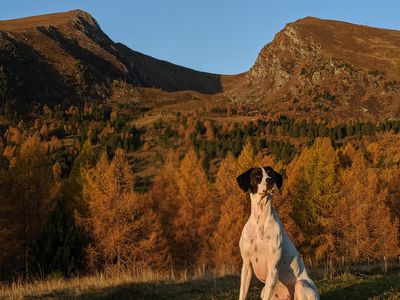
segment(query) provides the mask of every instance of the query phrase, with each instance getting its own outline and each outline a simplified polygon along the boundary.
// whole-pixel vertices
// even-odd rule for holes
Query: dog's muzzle
[[[264,197],[268,196],[272,196],[274,188],[269,189],[265,190],[264,190],[262,194],[260,194]]]

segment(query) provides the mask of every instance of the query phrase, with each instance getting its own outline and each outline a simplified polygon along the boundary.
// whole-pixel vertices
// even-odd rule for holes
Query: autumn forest
[[[273,203],[286,229],[307,262],[323,265],[339,263],[344,260],[354,263],[393,257],[399,254],[400,171],[398,149],[400,142],[398,133],[400,122],[395,120],[379,122],[337,123],[320,120],[315,122],[299,121],[282,115],[274,120],[259,115],[249,120],[243,107],[206,107],[206,113],[176,113],[172,120],[159,116],[156,121],[141,127],[134,120],[147,109],[124,106],[87,103],[83,106],[53,107],[36,105],[32,110],[34,118],[24,119],[8,116],[13,122],[2,130],[0,214],[0,274],[2,279],[52,274],[71,276],[108,270],[151,269],[166,272],[188,270],[229,268],[237,271],[242,263],[237,242],[250,211],[250,201],[236,183],[236,176],[254,166],[272,166],[284,176],[283,189],[275,192]],[[139,153],[153,153],[150,158],[140,159]],[[240,122],[233,118],[245,118]]]

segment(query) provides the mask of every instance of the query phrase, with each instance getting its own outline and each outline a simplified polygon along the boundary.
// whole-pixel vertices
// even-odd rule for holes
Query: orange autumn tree
[[[332,215],[334,207],[336,203],[338,191],[336,169],[338,159],[334,149],[329,138],[317,138],[311,147],[303,149],[299,157],[294,159],[288,168],[288,185],[285,191],[285,197],[290,198],[293,204],[292,213],[292,217],[302,234],[302,239],[299,247],[305,256],[314,257],[318,260],[325,258],[332,257],[334,251],[333,238],[333,233],[334,221]]]
[[[196,133],[196,129],[194,123],[193,117],[191,115],[187,120],[186,127],[184,135],[184,140],[186,145],[190,145],[193,137],[194,137]]]
[[[212,124],[210,120],[205,120],[204,122],[204,126],[206,130],[206,134],[207,140],[213,140],[215,137],[213,128]]]
[[[220,217],[218,222],[216,231],[213,238],[214,259],[214,263],[218,268],[228,267],[239,268],[241,264],[241,258],[239,248],[239,239],[244,225],[248,216],[249,198],[237,185],[236,178],[239,174],[236,160],[230,152],[222,161],[216,176],[215,186],[216,196],[221,204],[220,213]]]
[[[340,184],[340,197],[335,208],[335,214],[337,237],[335,241],[337,250],[337,254],[356,259],[381,256],[395,256],[398,252],[398,237],[397,224],[391,220],[390,211],[385,202],[388,195],[388,191],[386,187],[381,185],[376,169],[369,167],[361,151],[356,151],[353,146],[349,144],[345,149],[345,155],[348,155],[352,165],[341,172],[339,180]]]
[[[78,216],[78,221],[86,231],[92,241],[86,249],[89,267],[93,270],[98,270],[104,267],[115,266],[122,268],[151,267],[163,268],[169,266],[169,252],[167,244],[162,232],[160,223],[155,212],[147,204],[144,198],[134,192],[134,177],[123,150],[117,148],[113,161],[109,162],[105,153],[102,154],[98,162],[94,168],[82,171],[84,181],[83,190],[83,197],[87,205],[87,213],[83,216]]]
[[[6,166],[2,160],[0,162],[0,281],[13,271],[18,264],[16,259],[21,250],[23,250],[21,242],[17,238],[15,223],[18,220],[14,220],[13,211],[19,208],[17,208],[12,206],[12,199],[7,196],[11,182],[6,169]]]
[[[237,164],[238,166],[238,172],[242,173],[253,167],[255,162],[255,157],[254,150],[250,141],[251,140],[247,140],[247,141],[243,147],[241,152],[238,158]]]
[[[37,134],[26,138],[22,144],[16,156],[12,159],[9,173],[10,179],[8,190],[10,200],[10,213],[8,217],[9,222],[8,226],[14,231],[13,237],[19,241],[20,246],[16,247],[14,255],[15,261],[20,261],[23,257],[26,275],[30,272],[30,266],[35,264],[32,258],[33,253],[37,245],[37,241],[40,235],[47,218],[48,213],[58,192],[58,188],[54,183],[50,160],[47,155],[45,145]]]
[[[178,206],[178,211],[173,221],[172,228],[174,233],[172,250],[174,265],[179,268],[189,269],[200,266],[208,266],[210,259],[209,259],[211,248],[211,237],[215,226],[216,212],[216,207],[215,200],[212,194],[201,161],[193,148],[188,150],[180,165],[179,169],[176,175],[176,180],[178,191],[176,195],[176,199]]]
[[[305,234],[299,227],[295,221],[295,212],[293,211],[294,207],[293,203],[297,198],[295,197],[298,192],[298,179],[301,175],[301,166],[302,162],[298,161],[300,160],[297,154],[292,161],[285,169],[286,176],[283,181],[283,185],[277,201],[274,196],[274,205],[283,224],[290,237],[296,246],[304,244],[305,238]]]
[[[147,195],[149,202],[153,204],[154,210],[159,216],[163,231],[165,234],[169,243],[173,240],[172,222],[177,213],[179,207],[176,197],[178,191],[178,187],[176,181],[176,177],[179,167],[179,153],[174,151],[169,151],[166,160],[164,164],[155,178],[151,188]]]
[[[391,212],[392,219],[395,221],[400,218],[400,166],[395,166],[382,170],[379,175],[380,179],[383,183],[388,189],[388,195],[385,201]],[[400,233],[400,226],[399,228],[399,235]]]

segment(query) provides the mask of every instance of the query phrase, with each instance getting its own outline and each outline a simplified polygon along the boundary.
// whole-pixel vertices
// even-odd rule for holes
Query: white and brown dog
[[[251,203],[251,214],[243,229],[239,244],[243,261],[239,299],[244,300],[247,296],[253,271],[258,279],[265,283],[261,296],[262,300],[277,299],[316,300],[320,298],[317,289],[307,272],[300,256],[287,234],[272,205],[272,192],[275,184],[279,189],[282,185],[282,176],[270,167],[255,167],[237,177],[237,181],[241,189],[250,193]]]

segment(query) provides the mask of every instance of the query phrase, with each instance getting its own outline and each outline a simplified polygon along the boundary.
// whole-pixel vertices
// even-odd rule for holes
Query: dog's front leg
[[[251,279],[252,275],[252,269],[250,259],[244,259],[241,273],[241,282],[240,289],[239,300],[245,300],[247,296]]]
[[[282,236],[280,232],[274,237],[272,237],[271,242],[271,260],[268,264],[268,271],[267,276],[264,287],[262,291],[261,296],[262,300],[270,300],[273,294],[278,278],[278,264],[281,258],[282,254]]]

